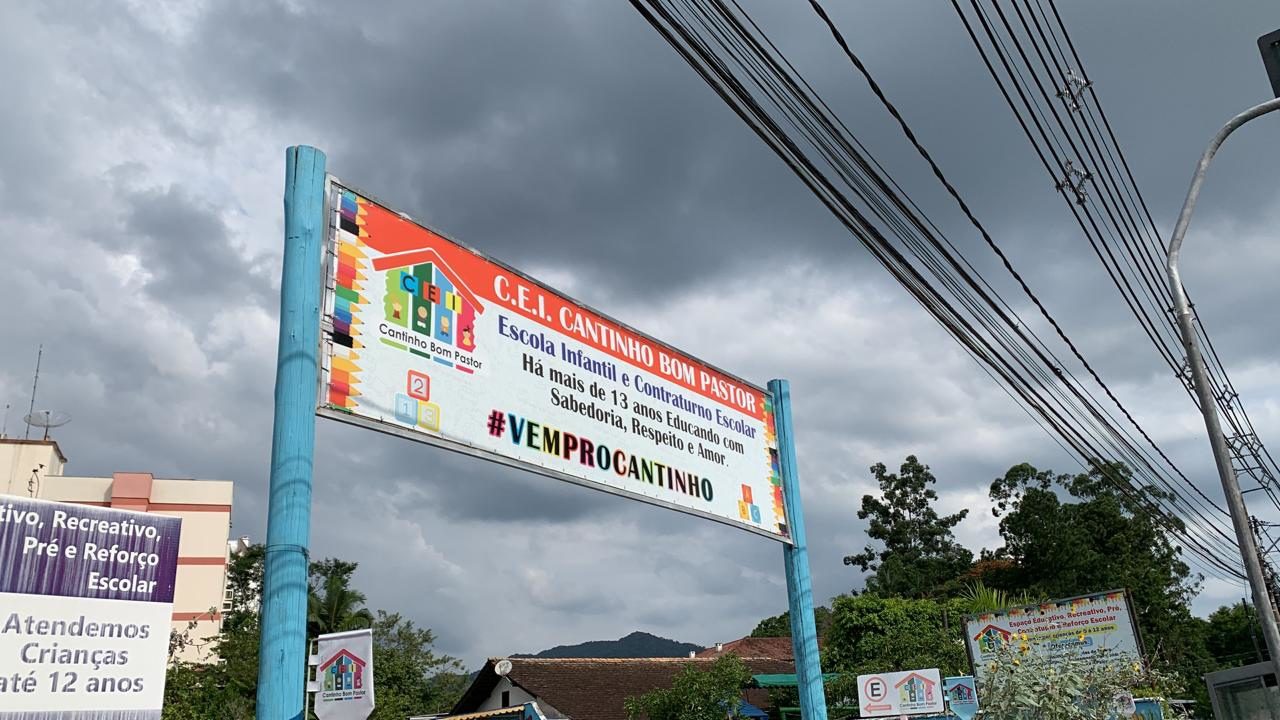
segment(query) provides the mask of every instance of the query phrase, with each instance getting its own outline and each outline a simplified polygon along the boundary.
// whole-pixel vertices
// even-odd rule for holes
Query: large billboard
[[[161,718],[181,520],[177,518],[0,495],[0,699],[0,718],[15,720],[48,720],[91,717],[112,720],[157,720]]]
[[[331,179],[328,193],[329,241],[319,410],[323,415],[466,452],[593,488],[700,515],[786,541],[789,537],[776,449],[772,404],[768,391],[726,373],[585,306],[522,273],[481,255]]]
[[[976,677],[981,681],[985,678],[989,664],[996,656],[1002,646],[1009,643],[1019,647],[1025,642],[1029,652],[1051,654],[1055,657],[1088,659],[1095,658],[1111,661],[1141,661],[1142,651],[1129,599],[1125,590],[1115,590],[966,617],[966,644]]]

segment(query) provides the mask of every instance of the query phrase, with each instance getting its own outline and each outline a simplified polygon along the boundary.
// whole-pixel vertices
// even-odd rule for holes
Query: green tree
[[[258,672],[258,656],[260,641],[260,616],[265,558],[265,545],[252,545],[232,560],[228,570],[228,587],[230,591],[230,605],[224,616],[217,651],[222,660],[222,669],[225,683],[238,696],[248,699],[251,709],[255,703]]]
[[[412,714],[448,710],[466,687],[467,677],[455,659],[433,652],[434,633],[398,615],[379,611],[376,618],[365,606],[365,596],[350,585],[358,564],[330,558],[310,565],[309,634],[373,626],[374,633],[375,687],[379,706],[372,718],[402,718]],[[258,545],[232,560],[228,570],[230,604],[223,616],[222,631],[215,647],[222,662],[210,664],[175,663],[168,669],[163,720],[248,720],[253,717],[256,701],[264,547]],[[180,645],[183,639],[176,636],[174,645]]]
[[[254,717],[253,701],[240,695],[226,685],[220,666],[215,664],[173,663],[167,669],[162,720],[250,720]]]
[[[1011,561],[1007,565],[984,575],[991,586],[1051,598],[1057,598],[1127,587],[1150,660],[1160,669],[1179,674],[1188,692],[1196,692],[1200,676],[1213,667],[1206,647],[1202,623],[1191,615],[1190,604],[1199,584],[1165,530],[1149,513],[1147,503],[1169,499],[1168,494],[1158,488],[1137,486],[1128,467],[1121,463],[1095,461],[1087,474],[1059,475],[1021,463],[993,482],[990,492],[1004,544],[993,556]],[[1121,492],[1116,486],[1134,489]]]
[[[979,613],[994,612],[1014,607],[1032,604],[1045,598],[1037,598],[1025,591],[1015,594],[1003,589],[989,587],[979,580],[968,585],[960,597],[964,602],[969,613]]]
[[[742,661],[731,653],[720,657],[707,669],[700,669],[691,664],[685,667],[675,678],[670,688],[660,688],[639,696],[626,698],[625,706],[630,720],[723,720],[727,717],[739,717],[738,710],[742,689],[750,679],[750,672]]]
[[[791,637],[790,616],[788,611],[781,614],[766,618],[760,621],[749,635],[754,638],[777,637]],[[814,617],[817,637],[823,638],[831,621],[831,610],[824,606],[814,608]]]
[[[259,614],[265,548],[258,544],[232,559],[228,568],[227,587],[230,592],[230,605],[224,608],[221,631],[212,648],[222,662],[214,663],[171,662],[166,674],[164,720],[248,720],[253,717],[256,698],[259,640]],[[178,636],[171,644],[171,650],[176,651],[185,640]]]
[[[1206,624],[1205,633],[1207,649],[1219,668],[1229,668],[1269,659],[1254,606],[1242,604],[1221,607],[1210,615]]]
[[[1028,464],[1017,465],[992,483],[990,491],[1004,544],[996,553],[1013,561],[1001,571],[992,574],[992,584],[1057,597],[1128,586],[1142,607],[1150,609],[1153,620],[1175,606],[1187,606],[1197,590],[1197,582],[1163,527],[1149,514],[1148,503],[1169,499],[1168,493],[1150,486],[1121,493],[1115,486],[1135,486],[1130,469],[1122,463],[1103,463],[1080,475],[1055,475],[1050,471],[1040,471]],[[1058,491],[1065,490],[1070,500],[1064,502]]]
[[[375,618],[372,612],[365,607],[366,595],[351,587],[352,577],[359,564],[332,558],[310,564],[307,629],[310,637],[315,637],[321,634],[368,628],[372,626]]]
[[[372,720],[392,719],[399,720],[411,715],[447,712],[456,703],[465,687],[467,677],[458,661],[446,655],[437,655],[433,649],[435,637],[431,630],[418,627],[398,614],[379,610],[373,625],[375,684],[377,706]]]
[[[947,676],[967,673],[968,661],[962,637],[963,615],[970,610],[964,600],[949,600],[885,598],[870,594],[837,597],[833,602],[831,622],[825,637],[823,660],[825,669],[849,675],[937,667]]]
[[[883,546],[879,551],[869,545],[861,553],[845,557],[843,562],[871,573],[866,582],[866,591],[887,597],[892,596],[911,598],[948,596],[957,593],[961,586],[959,579],[972,564],[972,553],[954,541],[953,528],[967,516],[967,509],[943,518],[932,508],[938,497],[932,486],[937,483],[928,466],[920,463],[916,456],[908,455],[897,473],[890,473],[882,462],[870,468],[881,489],[881,497],[865,495],[857,518],[869,521],[868,536]]]

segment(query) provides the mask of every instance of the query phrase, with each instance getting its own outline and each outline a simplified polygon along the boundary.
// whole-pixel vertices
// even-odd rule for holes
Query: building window
[[[503,708],[510,707],[510,691],[503,691],[501,695],[501,703]]]

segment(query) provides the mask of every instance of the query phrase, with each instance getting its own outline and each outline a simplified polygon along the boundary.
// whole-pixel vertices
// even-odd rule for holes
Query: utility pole
[[[1193,328],[1192,312],[1179,273],[1179,260],[1181,248],[1207,169],[1218,149],[1231,133],[1246,122],[1280,108],[1280,97],[1255,106],[1234,117],[1214,135],[1199,162],[1172,236],[1167,257],[1167,271],[1170,290],[1174,300],[1174,309],[1192,380],[1201,410],[1239,545],[1244,565],[1275,676],[1280,679],[1280,634],[1246,508],[1219,420],[1217,408],[1198,341]]]
[[[1259,645],[1257,636],[1253,628],[1252,624],[1249,624],[1248,629],[1249,634],[1254,650],[1257,661],[1260,663],[1264,661],[1263,654]],[[1243,597],[1241,600],[1241,607],[1245,610],[1246,616],[1249,606]]]

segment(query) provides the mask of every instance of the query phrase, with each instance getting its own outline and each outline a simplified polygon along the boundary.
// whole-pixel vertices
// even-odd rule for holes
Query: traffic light
[[[1280,29],[1262,36],[1258,39],[1258,43],[1262,58],[1270,80],[1273,91],[1276,97],[1280,98]]]

